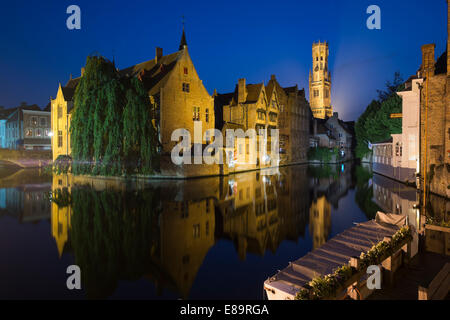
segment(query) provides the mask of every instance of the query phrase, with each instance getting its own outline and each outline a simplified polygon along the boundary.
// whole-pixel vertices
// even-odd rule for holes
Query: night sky
[[[154,58],[156,45],[162,47],[165,54],[177,51],[182,31],[181,16],[185,15],[188,47],[195,66],[208,91],[212,94],[215,88],[221,93],[233,91],[238,78],[245,77],[248,83],[267,82],[274,73],[281,85],[288,86],[298,84],[300,88],[308,88],[308,74],[312,64],[311,47],[313,41],[328,41],[330,46],[330,68],[332,75],[332,105],[344,120],[355,120],[376,95],[376,89],[383,87],[386,80],[392,79],[394,71],[399,70],[405,79],[417,70],[421,61],[420,45],[436,42],[436,57],[445,51],[447,35],[447,8],[445,0],[395,0],[251,1],[123,1],[112,0],[104,1],[55,0],[51,1],[0,1],[0,106],[13,107],[24,101],[45,107],[50,97],[56,95],[58,83],[66,84],[71,72],[77,78],[88,54],[98,53],[111,59],[114,54],[117,67],[123,68]],[[81,30],[68,30],[66,26],[66,9],[71,3],[81,7]],[[366,8],[373,3],[381,7],[382,30],[368,30]]]

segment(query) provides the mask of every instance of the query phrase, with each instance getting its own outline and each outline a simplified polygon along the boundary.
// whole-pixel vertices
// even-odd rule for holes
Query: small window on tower
[[[323,56],[321,56],[321,61],[323,61]]]

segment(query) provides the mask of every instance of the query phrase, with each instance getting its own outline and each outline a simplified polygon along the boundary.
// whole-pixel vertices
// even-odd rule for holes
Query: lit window
[[[197,224],[193,226],[193,237],[195,238],[199,238],[200,236],[200,224]]]
[[[63,143],[62,131],[58,131],[58,147],[62,147]]]
[[[193,121],[200,121],[200,107],[193,107]]]
[[[36,126],[37,124],[37,117],[31,117],[30,121],[30,125],[32,126]]]
[[[27,129],[26,131],[26,135],[27,137],[31,137],[33,134],[33,133],[32,129]]]

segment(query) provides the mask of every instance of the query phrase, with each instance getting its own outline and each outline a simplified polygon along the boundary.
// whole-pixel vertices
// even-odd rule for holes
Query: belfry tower
[[[319,40],[318,44],[314,42],[312,47],[313,67],[313,71],[309,73],[309,93],[310,105],[312,113],[315,118],[325,119],[327,117],[332,117],[333,111],[331,104],[331,75],[328,69],[328,64],[329,50],[327,41],[322,43]]]

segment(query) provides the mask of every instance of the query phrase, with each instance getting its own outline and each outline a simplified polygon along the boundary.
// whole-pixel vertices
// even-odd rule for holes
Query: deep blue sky
[[[181,16],[186,15],[186,28],[189,51],[199,74],[210,94],[215,88],[220,92],[232,91],[239,77],[245,77],[249,83],[267,82],[272,74],[276,74],[280,84],[288,86],[298,83],[300,88],[308,86],[308,73],[312,63],[311,46],[313,41],[328,40],[330,47],[330,67],[332,74],[332,105],[346,121],[356,119],[381,87],[398,69],[406,79],[418,69],[421,58],[420,45],[427,43],[436,43],[436,55],[440,55],[445,49],[447,34],[447,9],[445,0],[392,0],[252,1],[131,1],[81,1],[77,0],[19,1],[0,1],[0,106],[13,107],[24,101],[45,106],[50,96],[56,96],[58,82],[66,83],[70,73],[78,77],[87,55],[97,52],[111,58],[114,51],[117,67],[122,68],[154,58],[156,46],[161,46],[166,54],[177,50],[181,34]],[[382,29],[370,31],[366,27],[366,8],[373,3],[381,7]],[[81,7],[81,30],[67,30],[66,25],[66,7],[75,3]]]

